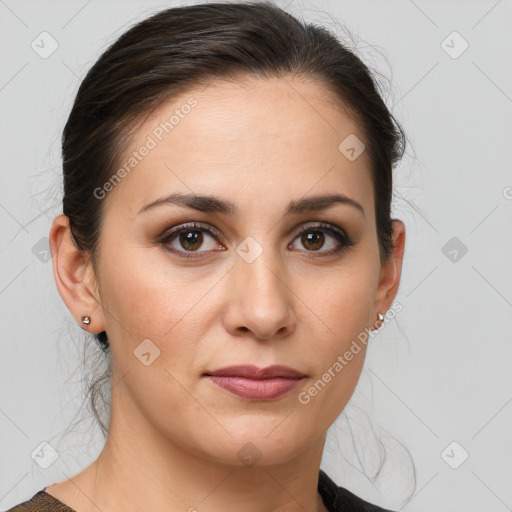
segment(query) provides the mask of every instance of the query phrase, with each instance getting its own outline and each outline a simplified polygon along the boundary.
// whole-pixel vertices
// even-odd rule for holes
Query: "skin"
[[[351,162],[337,148],[350,133],[364,141],[364,135],[351,118],[333,106],[332,98],[321,85],[290,78],[248,79],[235,83],[217,82],[197,88],[159,107],[138,129],[125,156],[140,147],[155,127],[192,96],[199,102],[104,199],[104,218],[99,247],[97,275],[87,254],[78,253],[71,240],[67,217],[60,215],[54,221],[49,235],[57,290],[80,326],[82,315],[90,315],[89,333],[108,331],[111,349],[113,380],[110,432],[98,459],[76,476],[50,486],[46,491],[78,511],[185,511],[193,507],[201,511],[326,511],[317,489],[318,475],[327,430],[343,410],[357,385],[367,351],[364,347],[308,404],[299,403],[297,394],[310,388],[362,332],[376,325],[378,312],[386,314],[399,288],[406,229],[399,219],[393,222],[394,253],[384,265],[380,263],[375,222],[374,197],[367,151]],[[275,401],[247,401],[213,385],[202,373],[233,364],[288,365],[307,375],[291,393]],[[157,240],[169,228],[194,221],[219,229],[221,238],[203,231],[203,243],[194,244],[197,260],[170,253]],[[137,214],[144,205],[174,192],[214,195],[233,202],[239,211],[236,215],[202,212],[170,203]],[[365,214],[347,204],[335,204],[324,210],[283,216],[290,200],[330,193],[341,193],[361,203]],[[324,221],[345,230],[355,244],[338,254],[326,255],[341,244],[327,232],[317,245],[296,235],[302,226],[315,226]],[[237,254],[236,248],[249,235],[259,243],[262,254],[250,264]],[[133,352],[148,337],[160,350],[160,355],[146,367]],[[249,442],[262,454],[253,467],[242,464],[236,453]],[[185,252],[178,236],[166,246]]]

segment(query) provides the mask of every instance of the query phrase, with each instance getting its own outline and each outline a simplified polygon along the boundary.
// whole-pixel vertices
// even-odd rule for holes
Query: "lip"
[[[304,374],[287,366],[279,365],[275,365],[265,368],[258,368],[252,365],[242,365],[240,366],[231,366],[212,371],[209,371],[204,374],[211,382],[223,389],[236,395],[249,400],[257,400],[262,401],[275,400],[284,396],[290,392],[299,384],[305,376]]]

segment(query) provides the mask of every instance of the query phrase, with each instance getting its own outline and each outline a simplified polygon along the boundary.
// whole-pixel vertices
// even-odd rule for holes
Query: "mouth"
[[[276,365],[261,369],[251,365],[245,365],[241,366],[232,366],[212,371],[208,371],[203,375],[220,388],[233,394],[245,399],[255,401],[264,401],[275,400],[284,396],[291,392],[306,376],[306,375],[292,368],[280,365]]]

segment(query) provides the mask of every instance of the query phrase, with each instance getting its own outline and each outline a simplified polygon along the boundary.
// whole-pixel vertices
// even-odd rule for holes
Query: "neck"
[[[199,450],[185,449],[157,432],[140,416],[138,421],[126,421],[126,415],[114,413],[111,418],[109,433],[103,450],[98,458],[90,467],[90,499],[100,510],[122,510],[127,512],[143,510],[166,511],[214,512],[220,510],[227,512],[243,510],[247,512],[291,512],[301,511],[326,512],[325,507],[317,489],[319,469],[326,436],[322,436],[291,460],[281,464],[265,465],[263,456],[254,466],[228,464],[206,458]],[[120,407],[111,409],[122,412]]]

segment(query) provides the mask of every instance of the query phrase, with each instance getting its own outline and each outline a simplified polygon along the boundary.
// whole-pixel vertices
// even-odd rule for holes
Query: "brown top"
[[[365,501],[342,487],[337,486],[326,474],[322,469],[319,474],[318,490],[327,509],[331,512],[393,512]],[[46,487],[32,496],[29,500],[19,504],[5,512],[77,512],[45,491]]]
[[[49,494],[45,492],[46,487],[35,494],[29,500],[19,504],[10,509],[6,510],[8,512],[77,512],[76,511]]]

